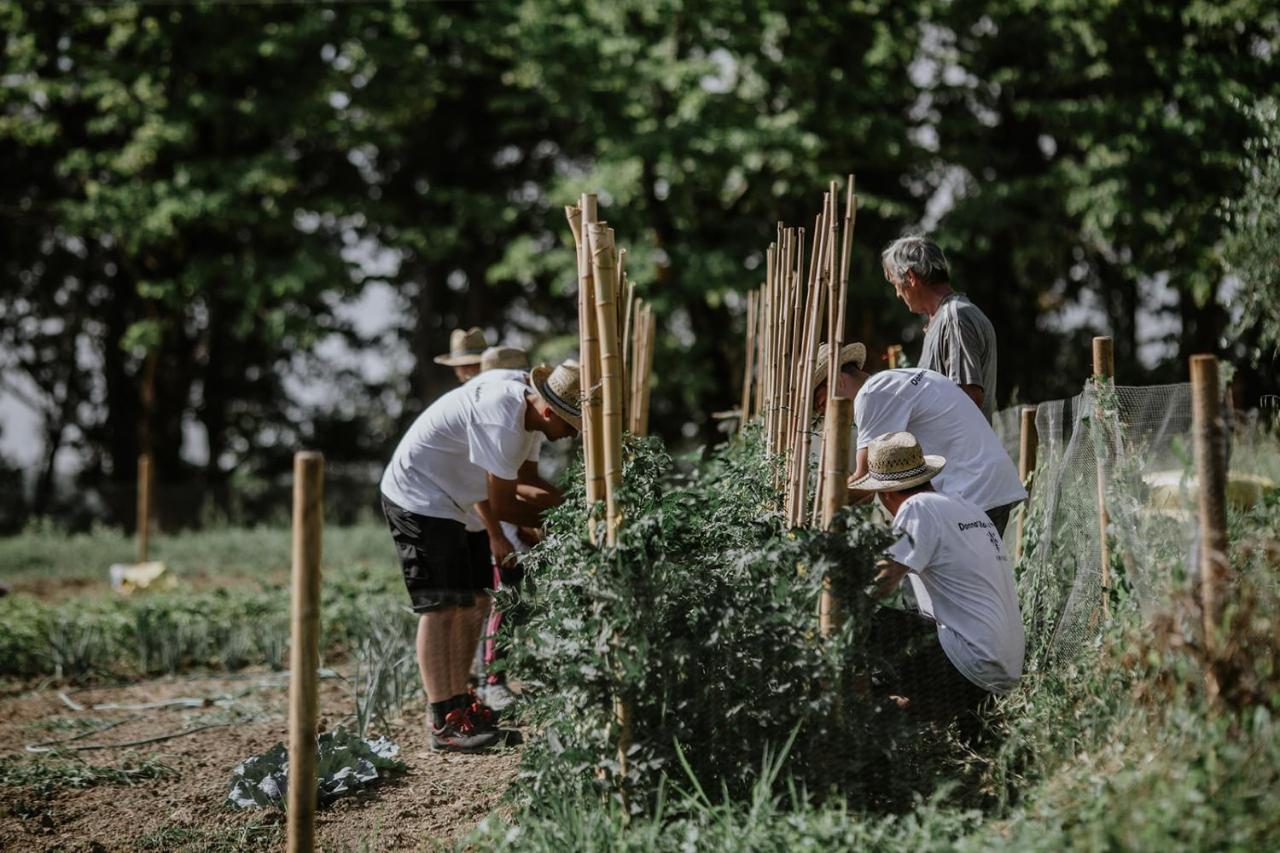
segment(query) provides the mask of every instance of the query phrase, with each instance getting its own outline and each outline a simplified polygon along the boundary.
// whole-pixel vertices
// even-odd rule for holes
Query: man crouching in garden
[[[502,371],[478,376],[441,397],[416,419],[399,444],[381,480],[382,505],[401,561],[405,583],[415,612],[420,615],[415,652],[430,707],[431,744],[434,749],[469,752],[487,749],[499,740],[492,712],[469,696],[468,679],[485,612],[486,590],[493,583],[490,556],[501,566],[514,549],[502,532],[500,522],[539,527],[542,513],[556,503],[559,495],[519,485],[519,472],[530,457],[540,433],[551,441],[575,435],[581,426],[577,365],[563,364],[553,370],[543,365],[531,371],[529,384]],[[483,521],[486,531],[468,534],[466,527],[475,510]]]
[[[1020,680],[1024,653],[1024,633],[1012,572],[1000,535],[984,511],[963,498],[935,491],[929,482],[945,466],[944,457],[924,454],[912,433],[900,432],[879,435],[868,447],[868,473],[850,486],[876,493],[902,537],[888,551],[877,578],[876,598],[886,597],[907,576],[913,588],[921,613],[878,607],[871,624],[870,647],[874,656],[887,663],[887,683],[882,686],[913,714],[931,720],[957,719],[963,731],[975,732],[976,712],[988,695],[1008,693]]]

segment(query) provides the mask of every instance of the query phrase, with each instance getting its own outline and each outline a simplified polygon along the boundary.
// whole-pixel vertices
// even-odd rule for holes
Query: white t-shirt
[[[495,376],[480,382],[480,376],[443,395],[418,417],[401,440],[381,480],[381,492],[395,504],[420,515],[454,520],[479,530],[474,504],[487,498],[487,473],[506,480],[516,480],[520,466],[527,460],[535,457],[541,434],[524,429],[527,385],[522,382]]]
[[[916,437],[924,453],[945,456],[946,466],[932,481],[934,488],[941,492],[959,496],[986,510],[1024,500],[1027,496],[1011,459],[979,408],[953,381],[935,371],[914,368],[885,370],[871,376],[855,396],[854,419],[858,429],[857,450],[867,447],[874,438],[889,432],[908,431]]]
[[[889,557],[910,569],[908,575],[922,612],[936,620],[940,645],[956,669],[974,684],[992,693],[1006,693],[1015,687],[1022,672],[1025,638],[1011,567],[1000,536],[982,509],[964,499],[936,492],[925,492],[908,497],[894,517],[894,530],[906,534],[888,550]],[[970,400],[969,405],[982,417]]]

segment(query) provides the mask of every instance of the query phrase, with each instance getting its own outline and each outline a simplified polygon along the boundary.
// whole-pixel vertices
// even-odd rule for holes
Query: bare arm
[[[974,384],[961,384],[959,387],[971,398],[980,409],[982,409],[985,397],[984,390],[982,386]]]
[[[505,480],[487,473],[487,502],[495,520],[511,522],[519,526],[537,527],[542,524],[541,513],[544,508],[535,503],[524,498],[518,493],[518,480]]]
[[[909,567],[889,559],[882,559],[876,563],[880,570],[874,580],[876,588],[872,595],[873,599],[880,600],[891,594],[909,571]]]
[[[867,474],[869,470],[868,459],[868,448],[864,447],[856,451],[855,468],[848,482],[854,482]],[[870,491],[848,488],[848,503],[858,505],[868,502],[874,498],[875,493]]]
[[[509,560],[515,553],[513,545],[502,530],[500,522],[494,515],[488,500],[474,504],[489,536],[490,550],[494,559],[501,568],[507,566]]]
[[[528,460],[521,465],[517,477],[517,493],[521,499],[537,506],[543,510],[557,506],[563,502],[563,495],[555,486],[541,477],[536,460]]]

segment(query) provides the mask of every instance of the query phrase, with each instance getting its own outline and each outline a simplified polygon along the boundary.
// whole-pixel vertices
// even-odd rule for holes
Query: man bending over
[[[434,749],[469,752],[487,749],[499,740],[484,709],[469,699],[468,678],[485,611],[486,590],[493,582],[489,551],[500,566],[514,550],[497,522],[539,527],[543,510],[554,504],[555,496],[518,482],[540,433],[551,441],[575,435],[581,426],[577,366],[562,365],[552,370],[545,366],[533,369],[528,385],[520,379],[495,376],[492,381],[472,381],[443,395],[416,419],[399,444],[381,480],[382,504],[402,565],[404,579],[414,611],[420,615],[416,647],[421,679],[430,704],[431,743]],[[465,530],[477,511],[484,521],[489,547],[481,547]]]

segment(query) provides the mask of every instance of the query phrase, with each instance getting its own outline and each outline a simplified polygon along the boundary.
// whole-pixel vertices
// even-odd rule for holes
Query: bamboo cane
[[[634,305],[636,300],[633,284],[623,272],[623,290],[625,294],[625,314],[620,341],[623,348],[622,357],[623,383],[623,422],[630,430],[633,407],[633,400],[630,391],[633,385],[632,376],[634,370],[635,352],[632,346],[632,329]]]
[[[796,412],[800,426],[797,460],[793,489],[795,495],[792,505],[794,511],[793,526],[804,526],[808,513],[807,501],[808,490],[810,441],[809,437],[810,415],[812,408],[814,363],[816,358],[821,317],[826,293],[821,286],[821,266],[827,250],[826,231],[824,217],[820,215],[815,225],[815,241],[809,271],[809,289],[815,293],[815,310],[806,320],[806,340],[803,353],[804,371],[799,385],[800,395]]]
[[[755,375],[753,383],[752,409],[752,417],[763,420],[763,403],[764,385],[763,378],[764,368],[763,364],[764,354],[764,295],[762,286],[755,289],[756,297],[757,327],[755,363]]]
[[[821,519],[823,529],[830,529],[835,517],[847,500],[848,463],[853,409],[853,399],[842,397],[833,397],[828,400],[824,429],[823,479],[825,484]],[[842,622],[839,600],[833,592],[829,577],[824,580],[820,604],[820,634],[825,637],[839,630]]]
[[[1108,469],[1109,463],[1107,450],[1101,450],[1096,454],[1097,474],[1097,501],[1099,517],[1099,550],[1101,565],[1102,612],[1105,619],[1110,617],[1111,561],[1111,549],[1108,537],[1109,520],[1106,493],[1109,477]],[[1112,337],[1099,336],[1093,338],[1093,367],[1095,387],[1099,392],[1103,385],[1102,380],[1111,380],[1114,375],[1114,354]],[[1105,430],[1103,423],[1104,414],[1100,401],[1095,407],[1095,429]]]
[[[611,547],[616,546],[618,526],[621,520],[620,494],[622,479],[622,416],[621,395],[622,391],[615,297],[616,291],[617,258],[612,232],[604,222],[596,222],[589,225],[588,232],[593,279],[596,283],[595,302],[597,324],[600,335],[600,357],[602,392],[602,436],[606,509],[606,543]]]
[[[855,177],[852,173],[847,178],[844,224],[840,265],[839,304],[836,328],[837,333],[834,345],[837,351],[844,346],[847,314],[849,267],[851,262],[852,242],[856,220],[856,197],[854,193]]]
[[[747,292],[747,300],[744,369],[740,400],[740,414],[738,430],[742,432],[750,416],[752,375],[754,364],[756,309],[754,292]]]
[[[317,793],[316,787],[320,605],[320,571],[323,521],[323,456],[316,452],[298,452],[294,458],[289,726],[288,851],[295,853],[314,850],[314,822]]]
[[[644,347],[645,361],[640,399],[640,423],[642,435],[648,435],[649,431],[650,404],[652,388],[651,378],[656,341],[656,323],[651,306],[646,305],[645,326],[646,330]]]
[[[762,325],[762,351],[760,364],[763,372],[762,384],[763,388],[761,400],[766,449],[769,454],[774,453],[773,430],[773,385],[772,342],[774,327],[773,323],[774,301],[772,290],[772,268],[773,245],[766,252],[766,273],[762,289],[763,306]]]
[[[583,395],[581,406],[585,488],[585,494],[588,505],[593,508],[588,514],[587,522],[589,541],[596,542],[596,515],[593,507],[604,498],[603,468],[603,451],[600,443],[601,431],[596,383],[598,374],[598,347],[591,264],[588,254],[587,223],[596,221],[596,197],[591,194],[584,194],[578,207],[566,206],[566,216],[573,234],[577,251],[578,268],[580,384]]]

